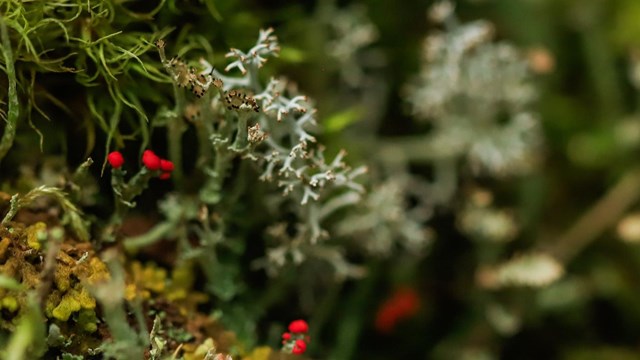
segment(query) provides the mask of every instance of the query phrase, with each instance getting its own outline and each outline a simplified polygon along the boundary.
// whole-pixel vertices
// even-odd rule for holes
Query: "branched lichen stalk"
[[[8,108],[7,119],[3,135],[0,141],[0,161],[3,159],[13,144],[15,136],[17,123],[19,116],[19,102],[16,87],[16,78],[13,55],[7,27],[4,19],[0,17],[0,35],[2,42],[2,51],[5,62],[6,71],[8,79]]]
[[[173,115],[169,120],[167,127],[167,138],[169,155],[169,159],[174,163],[175,167],[172,177],[176,185],[180,188],[183,180],[182,165],[182,135],[185,130],[185,125],[182,117],[185,111],[186,100],[183,92],[174,79],[172,83],[175,101]],[[158,49],[162,64],[167,64],[166,55],[164,49],[164,42],[160,40]]]

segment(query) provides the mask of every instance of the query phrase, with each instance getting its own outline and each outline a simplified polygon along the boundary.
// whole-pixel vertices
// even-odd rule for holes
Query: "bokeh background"
[[[640,258],[636,237],[639,179],[637,171],[640,122],[638,115],[640,3],[634,0],[497,0],[456,2],[456,14],[462,23],[484,19],[494,24],[495,41],[512,43],[531,64],[532,80],[539,94],[532,106],[541,121],[544,143],[537,151],[541,159],[532,170],[512,178],[464,177],[461,188],[477,186],[491,190],[497,204],[508,208],[516,214],[519,232],[511,241],[496,248],[459,231],[460,207],[467,195],[459,193],[449,206],[439,207],[430,222],[436,235],[426,255],[418,260],[405,254],[371,262],[373,271],[363,282],[344,284],[333,302],[328,301],[329,313],[312,346],[330,358],[527,359],[632,359],[640,357],[638,297]],[[292,4],[284,1],[256,2],[245,14],[277,26],[283,42],[300,51],[300,58],[293,58],[284,71],[314,97],[325,118],[353,109],[356,114],[367,113],[335,133],[325,134],[325,139],[336,146],[345,146],[366,162],[369,153],[360,151],[353,138],[395,138],[429,131],[429,125],[415,121],[406,96],[405,86],[420,71],[424,39],[442,28],[427,19],[431,1],[379,1],[335,1]],[[537,249],[564,248],[572,254],[562,261],[564,275],[546,286],[516,286],[490,290],[478,285],[478,270],[490,258],[506,259]],[[359,13],[375,30],[376,36],[359,51],[358,65],[371,77],[363,88],[345,90],[344,65],[327,51],[327,23]],[[376,328],[376,315],[408,287],[417,294],[420,309],[385,333]],[[418,162],[410,167],[413,174],[427,178],[434,174],[430,166]]]

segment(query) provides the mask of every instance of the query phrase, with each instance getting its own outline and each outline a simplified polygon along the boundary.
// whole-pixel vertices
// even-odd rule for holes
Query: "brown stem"
[[[568,230],[559,238],[551,250],[551,254],[564,264],[566,264],[583,249],[589,244],[596,239],[606,230],[615,224],[618,220],[627,210],[631,206],[639,200],[640,196],[640,169],[633,169],[623,176],[615,186],[588,211]]]
[[[62,233],[62,229],[60,227],[49,232],[49,240],[47,243],[47,251],[44,263],[44,267],[40,274],[40,284],[37,291],[37,299],[42,308],[44,308],[46,296],[50,293],[54,279],[56,265],[57,263],[56,258],[63,239],[58,233]]]

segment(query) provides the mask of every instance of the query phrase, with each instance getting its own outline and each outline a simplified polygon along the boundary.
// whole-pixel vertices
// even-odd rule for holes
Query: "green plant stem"
[[[45,322],[37,302],[33,293],[29,293],[27,300],[27,307],[25,312],[20,318],[5,350],[6,360],[24,360],[38,358],[45,353],[46,345],[44,341],[46,337]]]
[[[15,138],[16,128],[20,112],[19,106],[20,107],[16,88],[17,86],[13,55],[7,27],[3,19],[0,16],[0,35],[2,42],[2,52],[5,60],[5,64],[8,81],[8,107],[7,120],[5,124],[4,132],[0,141],[0,161],[4,158],[12,146]]]
[[[248,128],[247,127],[249,115],[243,112],[238,115],[237,132],[234,142],[230,149],[237,151],[242,151],[246,147],[247,143],[247,132]]]
[[[365,309],[362,304],[367,302],[367,299],[371,298],[374,286],[380,273],[380,266],[376,263],[370,263],[368,276],[357,284],[354,295],[346,302],[344,315],[340,321],[336,333],[337,344],[332,354],[329,358],[338,360],[354,358],[354,353],[358,346],[358,341],[364,321]]]
[[[102,239],[106,241],[113,241],[115,232],[121,224],[130,208],[135,207],[134,199],[141,194],[148,184],[150,180],[157,172],[148,170],[144,167],[131,178],[127,184],[124,180],[125,172],[120,169],[113,169],[111,175],[111,183],[114,190],[114,194],[115,210],[103,232]]]

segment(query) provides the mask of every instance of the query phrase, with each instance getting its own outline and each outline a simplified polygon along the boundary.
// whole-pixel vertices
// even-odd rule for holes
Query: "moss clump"
[[[80,311],[77,318],[77,322],[79,327],[83,330],[89,333],[95,332],[98,328],[97,324],[98,320],[97,316],[94,310],[85,308]]]
[[[0,242],[0,262],[1,262],[5,261],[5,257],[7,253],[7,250],[10,244],[10,239],[6,237],[1,239]]]
[[[81,309],[92,310],[96,308],[96,301],[88,292],[84,287],[79,286],[80,290],[73,289],[65,293],[56,307],[51,310],[51,317],[61,321],[67,321],[72,314],[81,310]]]
[[[55,308],[50,312],[52,317],[61,321],[67,321],[72,313],[79,311],[81,307],[80,303],[73,293],[69,292],[63,296],[61,300]]]
[[[130,274],[128,283],[125,292],[125,299],[131,301],[138,297],[145,300],[150,298],[151,293],[159,294],[164,292],[166,288],[167,277],[167,273],[165,269],[159,267],[154,264],[147,264],[143,265],[137,261],[133,261],[130,266]]]
[[[37,250],[41,250],[41,241],[46,240],[47,234],[47,225],[42,222],[38,222],[26,228],[25,233],[27,245],[31,248]]]

